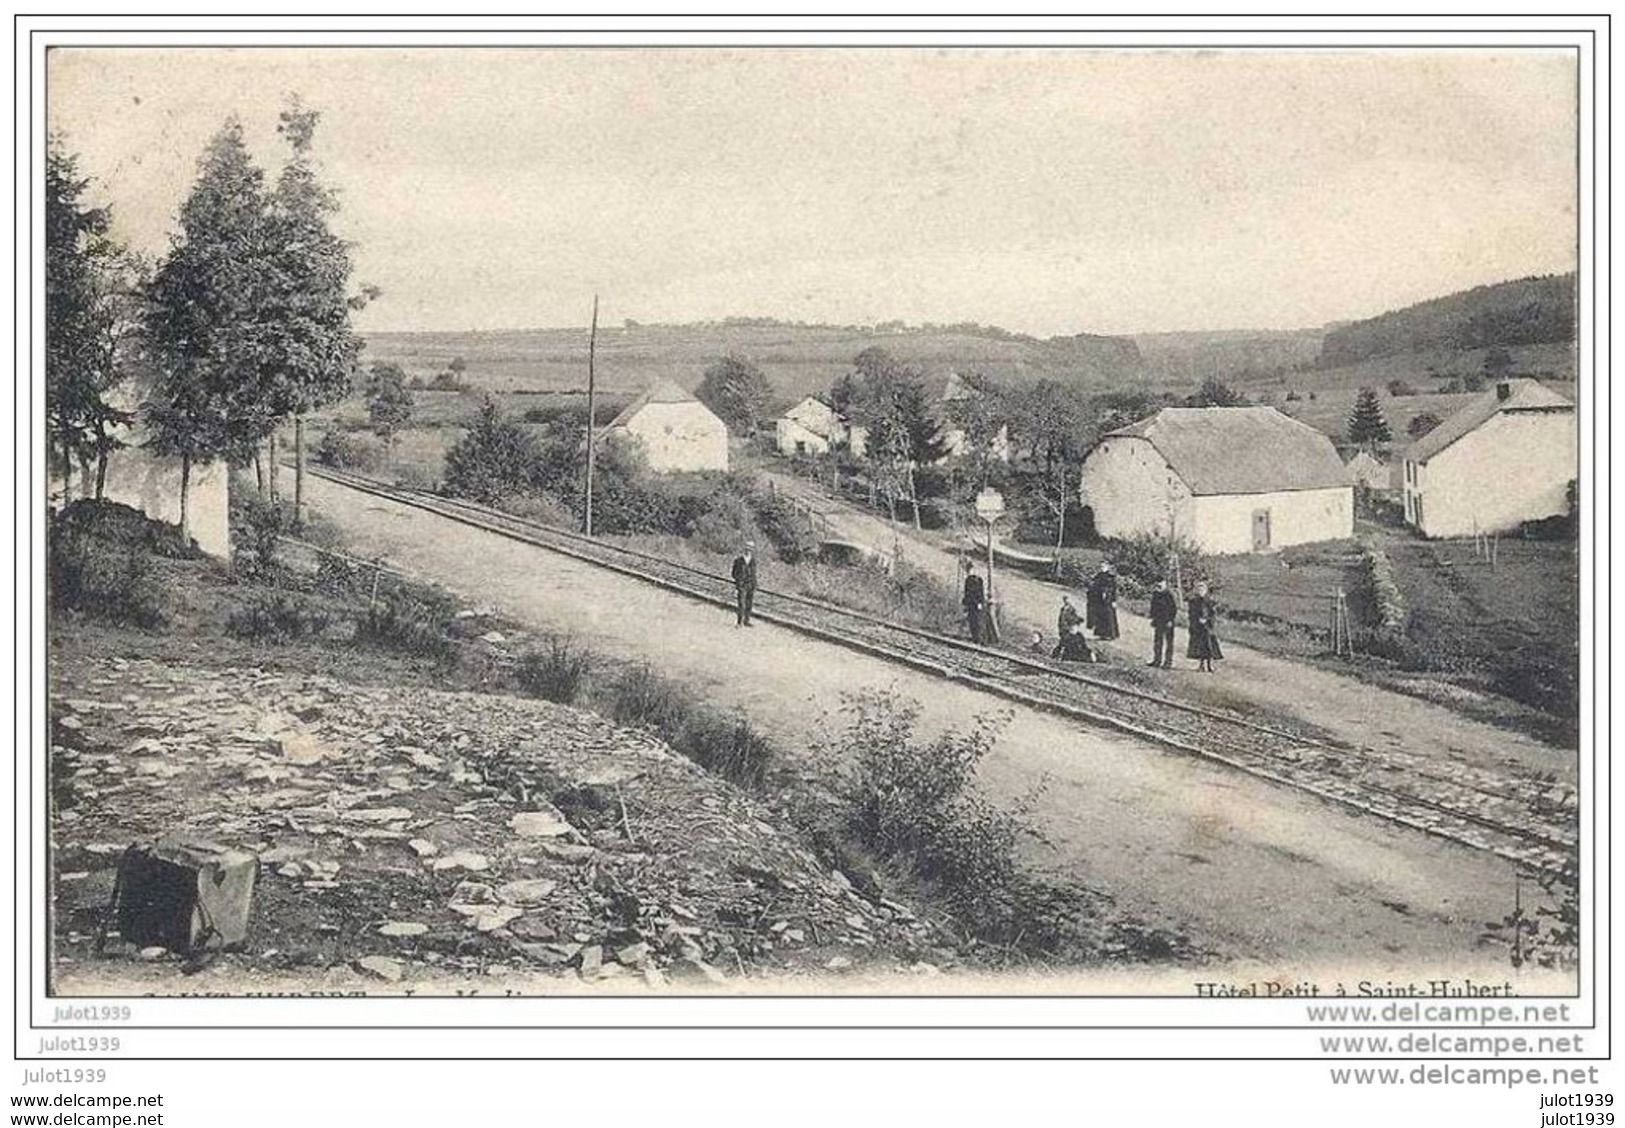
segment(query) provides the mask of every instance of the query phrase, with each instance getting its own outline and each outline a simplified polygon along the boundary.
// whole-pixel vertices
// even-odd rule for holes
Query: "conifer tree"
[[[1366,387],[1359,390],[1352,410],[1347,429],[1349,441],[1354,444],[1365,444],[1390,441],[1393,436],[1383,413],[1377,394],[1373,388]]]

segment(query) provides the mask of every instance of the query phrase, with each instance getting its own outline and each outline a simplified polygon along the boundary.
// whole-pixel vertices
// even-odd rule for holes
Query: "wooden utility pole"
[[[595,347],[598,310],[598,297],[595,293],[593,300],[589,345],[587,396],[585,499],[584,533],[590,537],[593,533],[593,510],[594,496],[593,492],[595,449]]]
[[[303,501],[303,491],[305,464],[304,421],[303,414],[295,415],[295,480],[294,503],[294,524],[296,528],[302,527],[304,514]]]

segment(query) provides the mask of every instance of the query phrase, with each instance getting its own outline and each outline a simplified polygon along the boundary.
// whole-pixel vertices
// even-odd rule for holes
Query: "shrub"
[[[779,559],[788,563],[794,563],[817,556],[818,538],[801,511],[789,499],[774,491],[752,488],[745,495],[756,524],[771,545]]]
[[[75,611],[104,621],[152,629],[161,626],[165,619],[160,585],[153,573],[150,555],[144,547],[98,535],[86,526],[55,519],[48,534],[48,558],[51,604],[58,609]]]
[[[1129,538],[1113,538],[1102,542],[1102,556],[1113,563],[1127,595],[1141,595],[1151,590],[1159,579],[1172,578],[1176,557],[1180,580],[1188,592],[1197,582],[1206,582],[1212,592],[1217,593],[1221,586],[1217,559],[1203,552],[1190,540],[1151,534],[1140,534]],[[1089,576],[1065,575],[1069,583],[1081,586],[1088,582]]]
[[[1385,551],[1373,541],[1361,540],[1360,545],[1371,606],[1375,609],[1378,622],[1377,629],[1381,634],[1404,637],[1408,624],[1408,611],[1404,597],[1395,579],[1392,565]]]
[[[1396,398],[1418,395],[1417,388],[1402,379],[1395,378],[1388,381],[1386,386],[1389,396]]]
[[[241,574],[247,576],[265,576],[275,571],[279,559],[280,539],[295,527],[292,503],[280,503],[251,490],[232,488],[230,502],[234,568]]]
[[[447,493],[492,505],[507,496],[529,490],[536,480],[540,465],[540,452],[533,434],[523,426],[501,416],[494,402],[487,396],[474,425],[446,453],[443,481]]]
[[[161,626],[165,620],[163,592],[152,564],[152,557],[196,558],[196,550],[182,542],[177,528],[151,519],[131,507],[104,501],[80,500],[51,517],[47,533],[48,579],[52,606],[107,621],[152,629]]]
[[[521,660],[517,673],[517,681],[527,693],[561,704],[570,704],[576,701],[591,669],[591,656],[567,636],[555,635],[549,638],[546,649],[528,652]]]
[[[675,734],[667,737],[676,750],[705,769],[744,786],[759,787],[764,781],[773,753],[769,741],[752,727],[742,715],[730,716],[708,709],[697,709],[687,717]]]
[[[332,622],[332,616],[319,604],[298,598],[288,592],[260,592],[245,606],[235,611],[227,618],[226,629],[232,636],[256,641],[281,642],[296,640],[321,634]]]
[[[847,722],[828,750],[848,769],[842,784],[848,824],[860,840],[883,857],[905,863],[940,889],[950,903],[961,909],[979,909],[1006,898],[1017,883],[1016,847],[1024,834],[1033,833],[1021,816],[996,809],[971,791],[978,765],[992,746],[1005,718],[982,716],[966,731],[950,731],[928,741],[915,735],[920,706],[890,690],[867,690],[844,696],[841,711]]]
[[[612,683],[609,692],[609,705],[612,718],[618,723],[630,726],[648,728],[664,734],[676,733],[687,719],[691,710],[690,702],[677,685],[658,674],[647,663],[626,668]]]
[[[315,460],[321,464],[341,469],[369,471],[378,469],[385,462],[385,448],[379,440],[369,434],[332,428],[325,432],[314,453]]]
[[[399,584],[381,591],[357,626],[356,639],[360,641],[444,661],[455,658],[455,644],[448,633],[456,608],[455,599],[436,589]]]

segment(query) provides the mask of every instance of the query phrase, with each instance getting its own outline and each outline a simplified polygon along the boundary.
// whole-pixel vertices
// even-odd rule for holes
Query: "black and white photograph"
[[[1588,927],[1579,898],[1581,395],[1578,390],[1577,57],[1565,50],[1170,50],[64,46],[47,53],[43,211],[48,638],[48,993],[58,996],[320,993],[379,995],[1003,995],[1357,998],[1574,996]]]

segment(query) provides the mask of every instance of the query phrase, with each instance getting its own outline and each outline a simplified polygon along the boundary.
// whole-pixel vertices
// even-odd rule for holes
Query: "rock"
[[[341,818],[370,822],[389,822],[402,821],[412,818],[413,812],[409,809],[401,807],[385,807],[383,808],[354,808],[341,812]]]
[[[550,859],[572,865],[582,865],[593,859],[597,852],[592,846],[546,841],[542,841],[536,845],[540,852]]]
[[[513,816],[509,823],[510,828],[521,837],[554,838],[570,834],[574,830],[557,810],[536,810],[519,813]]]
[[[357,960],[357,967],[379,979],[392,983],[397,982],[402,978],[403,968],[399,961],[381,956],[367,956]]]
[[[497,892],[489,883],[466,881],[459,882],[453,891],[453,901],[471,905],[494,905],[497,900]]]
[[[470,851],[459,850],[433,861],[433,870],[438,871],[461,868],[476,872],[489,868],[490,862],[485,855]]]
[[[545,903],[557,888],[557,882],[546,879],[527,879],[508,882],[499,887],[496,891],[497,898],[506,904],[524,907],[535,907]]]
[[[323,745],[304,733],[296,730],[280,734],[278,740],[281,754],[288,762],[299,765],[307,765],[319,762],[326,756],[327,750]]]
[[[278,865],[307,857],[311,852],[310,847],[288,846],[279,846],[262,852],[259,856],[261,863],[267,865]]]
[[[794,944],[801,944],[806,942],[806,935],[804,931],[800,929],[787,929],[783,934],[783,938],[786,942]]]
[[[494,645],[504,644],[507,640],[500,632],[493,630],[479,636],[481,641]]]
[[[471,918],[471,923],[479,932],[491,932],[503,927],[522,915],[522,910],[509,906],[481,906],[480,911]]]
[[[545,921],[533,914],[527,914],[512,922],[509,930],[515,935],[531,941],[553,941],[557,939],[557,931]]]
[[[581,949],[578,958],[578,966],[583,977],[588,978],[598,974],[601,970],[603,961],[603,948],[598,945],[589,945]]]
[[[288,862],[277,868],[276,872],[281,876],[296,879],[305,876],[305,869],[297,862]]]
[[[521,941],[515,940],[512,946],[529,960],[550,967],[561,967],[568,963],[568,957],[560,953],[552,946],[547,944]]]
[[[411,763],[420,768],[432,771],[440,769],[443,765],[441,758],[422,749],[413,748],[408,751],[408,757]]]
[[[655,964],[648,962],[643,965],[642,972],[645,984],[652,989],[659,989],[666,987],[666,981],[664,976]]]
[[[392,921],[384,924],[378,930],[379,934],[391,937],[413,937],[425,934],[430,930],[426,924],[415,922],[400,922]]]
[[[168,949],[161,946],[151,946],[140,949],[139,956],[142,960],[153,961],[164,958],[168,953]]]
[[[674,977],[692,981],[701,981],[712,984],[723,984],[727,982],[726,975],[697,956],[685,956],[674,965],[671,970]]]
[[[829,970],[836,971],[840,971],[848,969],[852,966],[852,959],[842,956],[835,956],[826,962],[825,967]]]
[[[617,961],[629,967],[636,967],[648,961],[650,949],[648,944],[640,941],[620,949],[615,953]]]
[[[407,845],[420,857],[429,857],[438,853],[439,847],[434,843],[426,839],[416,838],[408,841]]]

